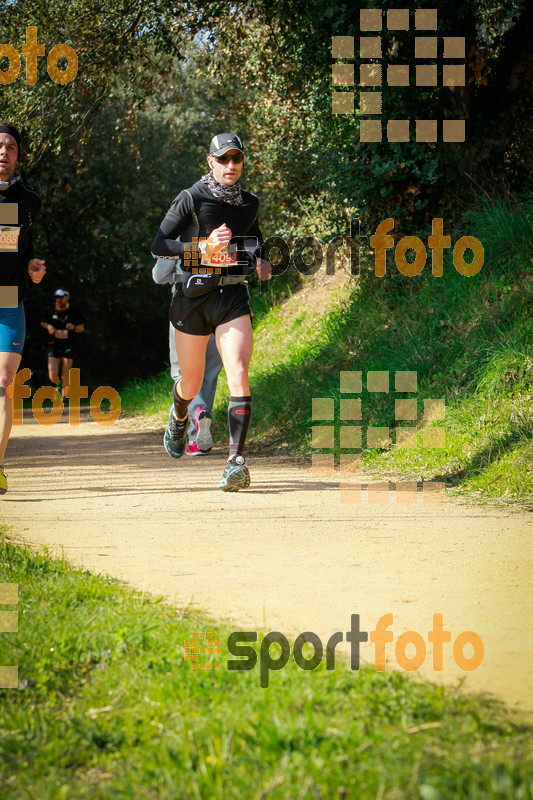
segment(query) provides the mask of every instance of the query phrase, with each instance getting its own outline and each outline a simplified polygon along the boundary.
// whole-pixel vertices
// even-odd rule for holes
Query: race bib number
[[[68,338],[68,330],[64,329],[60,330],[56,330],[56,332],[55,337],[59,339],[64,339]]]
[[[14,226],[0,226],[0,251],[5,252],[18,252],[18,243],[20,231],[20,227]]]
[[[237,244],[231,244],[214,252],[208,252],[206,251],[201,253],[201,264],[206,266],[217,267],[222,267],[235,266],[238,264],[237,255]]]

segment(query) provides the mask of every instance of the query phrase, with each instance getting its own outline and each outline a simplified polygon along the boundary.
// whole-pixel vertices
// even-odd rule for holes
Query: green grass
[[[446,446],[442,449],[413,451],[394,447],[389,451],[367,450],[364,455],[365,468],[376,474],[441,478],[457,492],[476,492],[485,498],[528,501],[533,497],[533,270],[531,252],[533,233],[533,199],[517,202],[505,200],[486,205],[463,220],[452,241],[465,234],[477,235],[485,249],[485,265],[476,276],[465,278],[454,269],[448,250],[442,278],[434,278],[428,265],[418,278],[405,278],[397,272],[390,253],[387,277],[376,279],[369,261],[365,262],[360,280],[354,283],[352,296],[317,322],[307,320],[309,311],[303,303],[300,312],[288,325],[278,306],[260,309],[256,320],[251,380],[255,408],[249,442],[268,442],[274,448],[282,443],[311,456],[312,397],[334,397],[337,406],[335,422],[339,426],[339,371],[390,371],[391,391],[388,395],[369,393],[362,384],[363,426],[395,427],[394,398],[409,398],[409,394],[394,395],[394,372],[408,370],[418,373],[418,412],[421,419],[424,399],[444,398],[446,402]],[[146,408],[161,415],[162,424],[168,410],[170,380],[161,376],[138,386],[134,404],[129,402],[128,388],[123,395],[125,409]],[[225,435],[228,388],[222,378],[214,409],[215,431]],[[155,390],[164,385],[160,399],[153,402]]]
[[[2,799],[69,800],[169,800],[318,799],[445,800],[529,800],[533,795],[531,729],[491,699],[461,695],[393,671],[378,673],[367,667],[355,673],[339,660],[334,671],[301,672],[291,660],[285,670],[272,674],[270,689],[260,689],[258,667],[248,672],[228,672],[225,642],[230,628],[218,628],[202,616],[171,607],[121,586],[117,581],[70,567],[66,562],[8,543],[5,528],[0,544],[0,582],[19,583],[19,633],[2,633],[2,664],[19,664],[19,689],[0,690],[0,782]],[[213,630],[222,640],[221,671],[193,671],[184,659],[184,642],[194,630]]]
[[[127,383],[120,391],[122,410],[129,415],[144,415],[163,414],[163,409],[166,408],[165,421],[168,422],[169,407],[172,400],[172,391],[173,383],[168,369],[146,380],[138,379]]]

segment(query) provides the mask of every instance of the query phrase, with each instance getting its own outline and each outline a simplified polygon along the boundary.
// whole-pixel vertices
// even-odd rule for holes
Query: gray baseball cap
[[[222,156],[230,150],[237,150],[244,154],[244,148],[241,138],[232,133],[222,133],[213,137],[210,144],[209,155]]]

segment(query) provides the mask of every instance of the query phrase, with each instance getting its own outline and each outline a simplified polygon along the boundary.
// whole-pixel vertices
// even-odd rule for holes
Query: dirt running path
[[[371,632],[382,615],[393,612],[394,643],[386,647],[393,666],[395,641],[404,630],[418,631],[426,641],[434,612],[441,612],[453,638],[466,629],[482,636],[486,656],[478,669],[466,674],[454,665],[451,645],[446,645],[443,672],[433,673],[430,644],[422,672],[429,678],[453,684],[466,675],[465,689],[490,691],[521,710],[533,711],[533,639],[530,635],[533,515],[527,511],[494,509],[450,502],[436,506],[377,506],[340,504],[337,485],[314,478],[309,470],[277,458],[249,459],[253,483],[248,491],[230,495],[216,489],[225,458],[222,448],[203,458],[170,460],[163,451],[160,432],[135,432],[127,421],[104,429],[86,418],[78,429],[61,422],[47,429],[28,419],[15,431],[8,450],[10,490],[0,503],[0,520],[10,525],[17,536],[33,544],[44,544],[90,570],[108,573],[149,592],[163,594],[180,606],[192,604],[219,618],[231,618],[237,628],[283,631],[290,638],[306,629],[316,632],[324,643],[334,631],[348,631],[352,612],[360,614],[361,628]],[[360,646],[363,660],[373,661],[374,646],[369,643]]]

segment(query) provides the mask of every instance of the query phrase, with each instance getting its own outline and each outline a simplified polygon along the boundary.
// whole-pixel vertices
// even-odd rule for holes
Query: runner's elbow
[[[159,229],[152,243],[151,248],[151,252],[154,257],[157,258],[168,256],[168,250],[165,238],[160,228]]]

